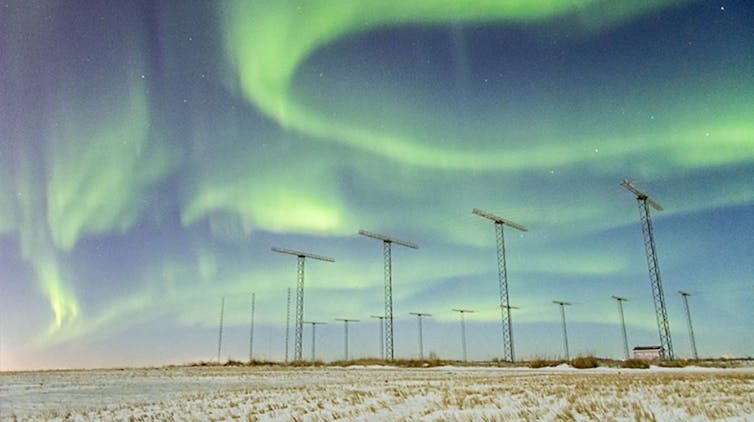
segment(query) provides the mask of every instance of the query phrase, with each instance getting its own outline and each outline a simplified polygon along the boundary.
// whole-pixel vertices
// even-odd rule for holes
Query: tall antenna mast
[[[287,297],[286,318],[285,341],[285,362],[287,363],[289,359],[290,327],[290,317],[291,295],[291,289],[289,286],[287,289]]]
[[[303,323],[312,325],[312,357],[311,359],[313,363],[316,359],[315,349],[316,341],[316,326],[319,325],[324,325],[328,324],[326,322],[308,321],[303,321]]]
[[[690,296],[690,293],[682,291],[677,292],[680,294],[683,300],[684,304],[687,322],[688,328],[691,347],[694,360],[698,360],[698,356],[693,329],[688,301],[688,296]]]
[[[610,296],[617,301],[619,310],[619,315],[621,322],[622,332],[622,336],[624,348],[624,356],[626,360],[630,359],[626,328],[623,309],[623,302],[628,301],[626,298],[618,296],[612,295],[614,296]]]
[[[417,316],[418,322],[418,339],[419,345],[420,359],[422,360],[424,359],[423,350],[423,336],[422,317],[431,317],[432,315],[428,313],[414,312],[410,312],[411,315]]]
[[[472,313],[476,311],[468,309],[452,309],[452,311],[460,314],[461,330],[462,349],[462,353],[463,361],[466,362],[467,360],[466,335],[465,322],[464,313]]]
[[[345,361],[348,361],[349,357],[349,335],[348,326],[349,322],[360,322],[356,319],[336,318],[335,320],[344,322],[344,337]]]
[[[503,218],[482,210],[475,208],[471,212],[483,218],[487,218],[495,223],[497,247],[498,270],[501,317],[502,341],[503,360],[514,362],[514,354],[512,326],[510,307],[508,283],[504,241],[503,226],[508,226],[520,231],[526,232],[528,228]]]
[[[221,300],[221,305],[220,320],[219,329],[218,348],[217,361],[220,362],[221,356],[222,338],[223,330],[224,308],[224,297],[222,297]]]
[[[381,316],[371,315],[370,318],[375,318],[380,320],[380,331],[379,331],[381,358],[383,360],[385,360],[384,334],[384,324],[385,316]]]
[[[568,341],[565,314],[565,306],[569,306],[572,304],[568,302],[558,301],[553,301],[553,303],[560,306],[562,323],[563,337],[565,354],[566,360],[570,360]]]
[[[251,308],[250,336],[249,337],[249,363],[253,362],[253,348],[254,330],[255,308],[255,293],[252,293]]]
[[[384,281],[385,311],[384,327],[385,325],[385,358],[391,361],[394,359],[393,314],[392,289],[392,275],[391,246],[393,243],[413,249],[418,249],[417,245],[413,243],[396,239],[388,236],[371,232],[364,230],[359,230],[358,234],[383,241],[384,269]]]
[[[310,253],[281,248],[273,247],[270,249],[274,252],[296,256],[298,258],[297,275],[296,308],[295,343],[294,356],[294,360],[302,361],[302,344],[303,322],[304,294],[304,267],[305,259],[309,258],[327,262],[336,262],[333,258],[318,255]]]
[[[635,195],[639,206],[641,225],[651,284],[660,340],[662,349],[661,351],[663,359],[673,359],[674,355],[661,278],[649,207],[650,205],[658,211],[663,211],[662,206],[647,195],[638,189],[632,183],[625,179],[621,183],[622,186]]]

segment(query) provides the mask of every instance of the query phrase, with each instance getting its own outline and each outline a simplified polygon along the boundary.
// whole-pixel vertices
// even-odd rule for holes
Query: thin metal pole
[[[310,324],[312,328],[312,362],[314,362],[316,358],[315,349],[316,351],[316,325],[322,325],[327,324],[324,322],[307,321],[302,323]]]
[[[219,328],[218,347],[217,362],[219,363],[221,359],[222,337],[223,333],[224,305],[224,297],[222,297],[221,300],[221,304],[220,321]]]
[[[565,316],[565,308],[562,304],[561,307],[561,311],[563,330],[564,340],[565,350],[566,360],[570,360],[569,350],[568,339],[566,323]]]
[[[418,318],[419,341],[420,359],[423,359],[423,336],[422,319],[421,314]]]
[[[464,314],[465,313],[461,312],[461,323],[462,341],[463,361],[466,362],[467,360],[466,336],[465,323]]]
[[[336,321],[340,321],[344,322],[344,351],[345,361],[348,361],[349,357],[349,335],[348,326],[349,322],[359,322],[359,320],[354,319],[340,318],[336,318]]]
[[[465,320],[465,313],[473,313],[475,310],[465,309],[452,309],[452,311],[460,313],[461,331],[462,347],[462,351],[463,361],[466,362],[467,360],[466,333]]]
[[[316,342],[316,325],[318,324],[313,323],[311,324],[312,328],[312,362],[314,362],[316,356],[315,352]]]
[[[249,362],[251,363],[253,360],[253,348],[254,330],[255,308],[255,293],[252,293],[251,310],[250,334],[249,339],[250,337],[249,344]]]
[[[426,316],[431,316],[431,314],[423,313],[412,312],[409,314],[417,316],[418,320],[418,337],[419,345],[420,359],[422,360],[424,359],[423,348],[423,333],[422,318]]]
[[[384,317],[380,319],[380,344],[381,354],[382,360],[385,360],[385,356],[384,337]]]
[[[620,318],[621,318],[622,330],[624,347],[625,357],[627,359],[629,359],[629,353],[627,335],[625,322],[622,302],[619,302]]]
[[[616,300],[618,304],[619,314],[622,330],[622,336],[624,348],[624,356],[626,360],[630,359],[629,349],[628,344],[626,326],[624,317],[623,304],[624,301],[627,301],[627,299],[622,297],[616,296],[611,297]]]
[[[692,353],[694,359],[698,361],[698,355],[696,346],[694,333],[691,319],[690,310],[688,300],[689,293],[683,291],[679,291],[679,293],[682,297],[684,304],[687,322]]]
[[[290,318],[291,296],[291,290],[290,286],[287,290],[287,297],[286,318],[285,341],[285,362],[288,362],[289,358],[290,329]]]
[[[565,354],[566,360],[570,360],[569,348],[568,343],[568,338],[566,325],[565,310],[565,306],[571,304],[567,302],[557,301],[553,301],[553,303],[560,305],[562,323],[563,337]]]

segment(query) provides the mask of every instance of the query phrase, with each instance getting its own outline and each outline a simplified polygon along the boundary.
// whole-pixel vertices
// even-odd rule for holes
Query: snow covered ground
[[[486,421],[509,420],[754,420],[754,368],[725,369],[685,368],[637,370],[611,369],[576,370],[568,367],[542,369],[512,368],[450,367],[412,369],[378,367],[316,368],[236,367],[187,367],[147,369],[29,372],[0,374],[0,420],[232,420],[391,420]]]

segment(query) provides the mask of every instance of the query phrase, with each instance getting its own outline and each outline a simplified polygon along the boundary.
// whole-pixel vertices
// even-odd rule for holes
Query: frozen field
[[[638,370],[553,368],[544,370],[446,367],[417,369],[370,367],[326,368],[204,367],[181,368],[0,373],[0,415],[3,420],[115,420],[329,420],[488,420],[754,420],[754,368],[716,370],[699,368]]]

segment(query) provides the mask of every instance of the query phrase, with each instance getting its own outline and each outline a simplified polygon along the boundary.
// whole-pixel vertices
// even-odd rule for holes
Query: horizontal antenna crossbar
[[[414,249],[418,249],[417,245],[411,242],[399,240],[388,236],[363,230],[359,230],[358,234],[387,242],[396,244]]]
[[[295,256],[315,259],[328,262],[336,262],[333,258],[328,257],[314,254],[305,252],[276,247],[272,247],[271,250],[274,252],[292,255]]]
[[[662,211],[663,207],[658,203],[643,192],[634,186],[631,182],[625,179],[621,183],[621,185],[628,190],[636,195],[637,199],[645,200],[646,202],[658,211]]]
[[[503,224],[516,229],[525,232],[529,230],[526,227],[488,212],[481,210],[477,208],[472,209],[472,213],[477,215],[491,220],[497,223]]]

